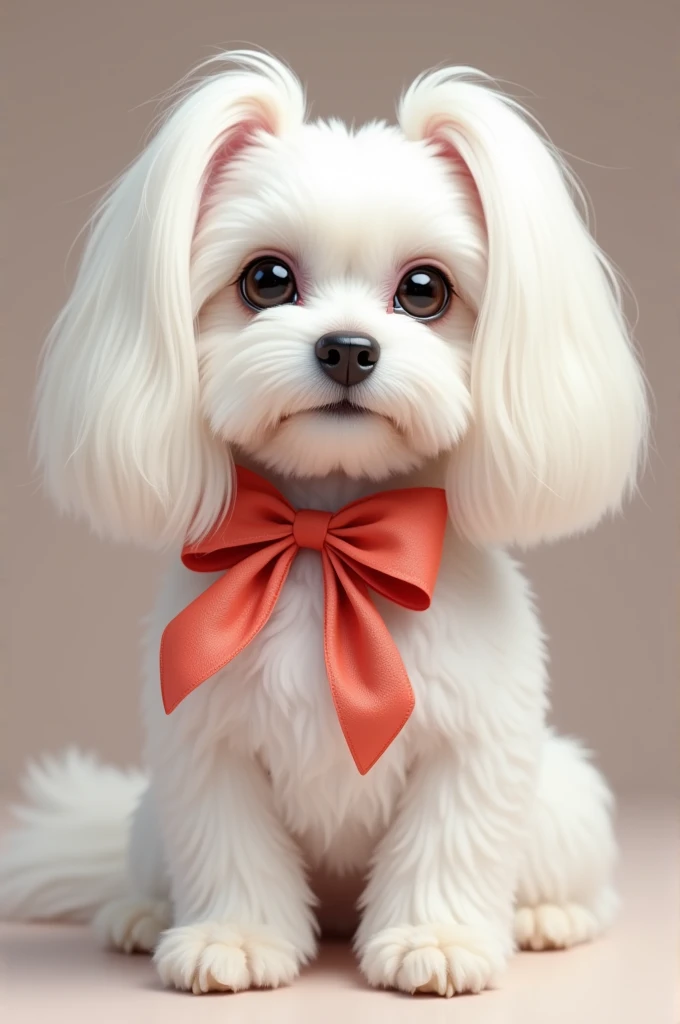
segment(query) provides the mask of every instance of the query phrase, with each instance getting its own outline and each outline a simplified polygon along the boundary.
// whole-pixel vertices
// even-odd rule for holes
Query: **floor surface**
[[[368,989],[362,982],[347,946],[326,944],[317,962],[291,988],[234,995],[220,994],[199,997],[162,990],[148,958],[123,956],[98,950],[85,927],[54,925],[0,925],[0,1020],[5,1024],[180,1024],[271,1024],[441,1024],[567,1024],[678,1024],[680,1017],[677,991],[679,900],[678,885],[679,850],[675,807],[649,804],[626,808],[620,815],[619,831],[623,852],[619,878],[624,903],[617,925],[607,937],[590,946],[566,952],[516,955],[498,991],[445,1000],[432,996],[411,997]]]

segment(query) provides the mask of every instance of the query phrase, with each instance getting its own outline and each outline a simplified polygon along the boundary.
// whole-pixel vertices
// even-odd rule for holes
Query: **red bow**
[[[167,625],[161,641],[161,686],[165,710],[168,714],[199,685],[220,670],[251,642],[271,615],[299,548],[310,548],[321,552],[325,599],[324,653],[328,677],[340,725],[359,771],[365,775],[405,725],[414,707],[413,691],[398,650],[368,592],[369,588],[409,610],[423,610],[429,607],[441,557],[447,514],[444,490],[436,488],[413,488],[384,492],[350,503],[336,513],[294,509],[271,484],[251,471],[238,467],[236,499],[230,517],[202,542],[184,548],[182,562],[196,572],[227,571]]]

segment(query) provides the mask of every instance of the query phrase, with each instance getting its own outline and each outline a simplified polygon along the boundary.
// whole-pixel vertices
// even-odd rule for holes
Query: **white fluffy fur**
[[[130,810],[138,803],[147,785],[145,777],[139,771],[125,773],[101,764],[91,757],[70,749],[60,758],[46,758],[30,766],[23,780],[22,790],[23,804],[14,809],[18,823],[3,844],[0,881],[0,905],[10,916],[44,918],[62,917],[86,922],[103,903],[122,897],[127,891],[125,865]]]
[[[447,488],[452,519],[431,610],[416,614],[376,599],[406,664],[416,695],[416,710],[404,731],[365,778],[355,769],[335,717],[323,662],[319,556],[301,551],[270,622],[243,653],[166,717],[161,706],[157,662],[159,637],[167,621],[213,580],[173,564],[149,625],[143,702],[150,778],[142,800],[140,782],[75,759],[36,775],[23,828],[12,834],[0,865],[0,909],[17,917],[92,913],[103,940],[122,949],[152,949],[165,983],[197,992],[287,983],[314,953],[317,928],[306,868],[368,874],[355,943],[362,969],[371,984],[450,995],[493,985],[516,943],[536,949],[585,941],[609,923],[615,904],[611,881],[614,854],[608,789],[578,746],[547,731],[545,646],[527,583],[500,544],[530,544],[590,526],[619,503],[634,481],[647,426],[644,388],[623,321],[615,279],[577,211],[571,179],[554,150],[515,105],[466,68],[423,75],[402,97],[398,128],[379,123],[350,131],[338,122],[306,124],[302,90],[290,71],[267,56],[240,53],[181,100],[147,148],[104,201],[94,225],[74,291],[49,340],[39,388],[38,440],[48,486],[60,506],[85,514],[97,531],[160,545],[198,536],[222,514],[231,496],[232,456],[268,475],[297,505],[332,509],[377,488],[433,483]],[[319,408],[342,397],[340,387],[318,372],[312,346],[321,333],[356,329],[380,340],[381,362],[355,393],[365,414],[341,419]],[[295,268],[303,303],[253,315],[242,303],[234,283],[251,257],[268,251],[284,255]],[[456,295],[443,319],[425,324],[391,312],[391,299],[404,265],[437,261],[454,281]]]

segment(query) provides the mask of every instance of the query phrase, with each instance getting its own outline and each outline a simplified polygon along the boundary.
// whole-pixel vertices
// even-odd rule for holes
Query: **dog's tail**
[[[140,772],[120,770],[100,764],[95,758],[71,749],[57,758],[46,758],[29,766],[22,784],[24,802],[13,809],[16,823],[0,840],[0,918],[19,920],[56,918],[83,921],[90,920],[104,903],[124,895],[126,859],[132,815],[146,787],[146,779]]]

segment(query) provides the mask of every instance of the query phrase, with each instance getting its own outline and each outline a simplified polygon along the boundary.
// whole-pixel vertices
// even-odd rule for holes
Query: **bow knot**
[[[293,524],[293,534],[295,541],[299,547],[320,551],[323,549],[332,514],[327,512],[307,509],[301,509],[296,512]]]
[[[184,547],[181,560],[191,571],[224,573],[168,624],[162,636],[160,656],[161,691],[168,715],[194,689],[224,667],[250,643],[270,618],[296,555],[302,547],[320,552],[324,586],[324,649],[327,676],[340,725],[359,771],[365,775],[399,733],[411,714],[415,699],[400,654],[369,594],[369,589],[405,608],[422,611],[429,607],[440,561],[447,515],[444,491],[438,488],[412,488],[379,493],[351,503],[335,513],[306,509],[296,511],[268,481],[247,469],[236,467],[236,498],[228,518],[200,543]]]

